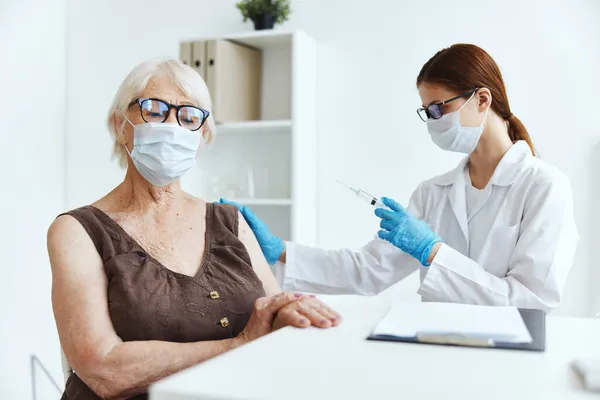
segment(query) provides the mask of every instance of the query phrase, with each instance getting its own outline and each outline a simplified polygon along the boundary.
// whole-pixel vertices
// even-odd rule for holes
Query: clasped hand
[[[429,265],[428,259],[434,245],[438,242],[442,241],[430,228],[425,221],[420,220],[411,215],[407,210],[395,201],[385,197],[380,200],[390,209],[378,208],[375,211],[375,215],[381,218],[380,227],[383,229],[378,232],[378,236],[382,239],[387,241],[417,259],[424,267]]]
[[[246,326],[239,336],[244,342],[250,341],[286,326],[291,326],[299,328],[305,328],[309,326],[313,326],[321,328],[326,328],[337,326],[341,321],[341,316],[336,312],[324,303],[312,296],[296,293],[282,292],[272,296],[260,298],[256,300],[253,311]]]

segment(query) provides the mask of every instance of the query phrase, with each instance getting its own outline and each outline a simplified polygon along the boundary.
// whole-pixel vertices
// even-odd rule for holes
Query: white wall
[[[31,399],[29,367],[29,354],[37,354],[60,383],[61,377],[59,345],[52,313],[50,294],[51,274],[46,249],[46,232],[53,219],[64,209],[64,184],[65,50],[66,1],[24,0],[0,0],[0,108],[2,115],[0,130],[0,169],[2,176],[0,198],[0,399]],[[41,373],[38,382],[38,399],[56,399],[60,397]]]
[[[571,177],[575,196],[576,218],[583,237],[559,314],[583,315],[591,305],[591,293],[600,292],[600,273],[593,263],[592,254],[598,216],[593,206],[600,193],[600,184],[593,173],[600,165],[600,114],[596,110],[600,54],[599,4],[596,0],[559,1],[460,1],[403,2],[388,0],[295,0],[291,19],[283,28],[303,29],[319,41],[319,187],[320,241],[324,247],[358,246],[371,239],[378,226],[371,210],[335,184],[336,177],[376,194],[390,196],[405,202],[420,181],[453,167],[460,157],[440,151],[431,142],[415,111],[419,103],[414,81],[423,63],[436,51],[457,41],[479,44],[493,55],[504,73],[513,112],[526,124],[542,157],[559,167]],[[178,40],[252,29],[251,24],[243,24],[232,0],[186,0],[165,8],[164,0],[128,1],[106,0],[101,2],[70,1],[68,13],[68,38],[67,203],[70,208],[89,203],[109,191],[122,178],[122,172],[109,159],[111,143],[103,122],[110,102],[124,75],[137,63],[149,57],[165,55],[178,56]],[[416,288],[416,276],[398,286],[400,295],[411,299]],[[350,222],[353,229],[343,227]]]

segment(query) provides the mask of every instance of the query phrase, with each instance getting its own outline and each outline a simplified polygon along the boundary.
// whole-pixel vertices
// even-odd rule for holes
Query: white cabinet
[[[194,38],[185,41],[224,39],[262,50],[260,101],[260,120],[239,121],[217,125],[216,141],[210,149],[199,155],[196,167],[182,178],[182,185],[187,191],[208,201],[214,201],[222,197],[249,206],[269,227],[271,232],[287,240],[309,245],[318,245],[317,233],[316,104],[316,42],[302,31],[258,31],[218,38]]]

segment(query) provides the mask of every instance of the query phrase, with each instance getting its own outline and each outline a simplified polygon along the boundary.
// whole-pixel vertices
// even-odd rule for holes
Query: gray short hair
[[[143,62],[135,67],[126,77],[119,88],[112,103],[107,120],[108,127],[114,142],[113,149],[113,158],[117,158],[122,167],[127,167],[127,153],[117,139],[123,132],[126,122],[125,117],[129,104],[143,92],[152,78],[159,77],[166,77],[184,93],[198,107],[211,111],[212,103],[208,88],[200,75],[190,67],[175,59],[167,58],[155,58]],[[214,140],[216,129],[212,114],[203,125],[203,135],[207,144],[211,144]],[[115,127],[114,117],[120,117],[123,121],[119,127]]]

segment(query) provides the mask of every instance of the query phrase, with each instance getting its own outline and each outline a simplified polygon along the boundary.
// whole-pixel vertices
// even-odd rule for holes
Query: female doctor
[[[464,153],[468,155],[455,169],[421,183],[412,194],[407,209],[388,197],[380,199],[390,209],[378,208],[374,213],[381,218],[379,237],[357,251],[346,250],[330,251],[284,242],[270,233],[267,227],[249,208],[236,204],[253,230],[265,256],[271,265],[280,260],[284,276],[284,286],[295,290],[333,294],[351,293],[376,294],[419,269],[421,282],[418,292],[425,301],[451,302],[542,309],[548,311],[558,306],[579,238],[573,215],[572,194],[568,178],[554,167],[537,158],[527,130],[511,111],[500,71],[493,59],[484,50],[473,45],[457,44],[436,53],[422,68],[416,82],[423,107],[417,110],[435,144],[445,150]]]

